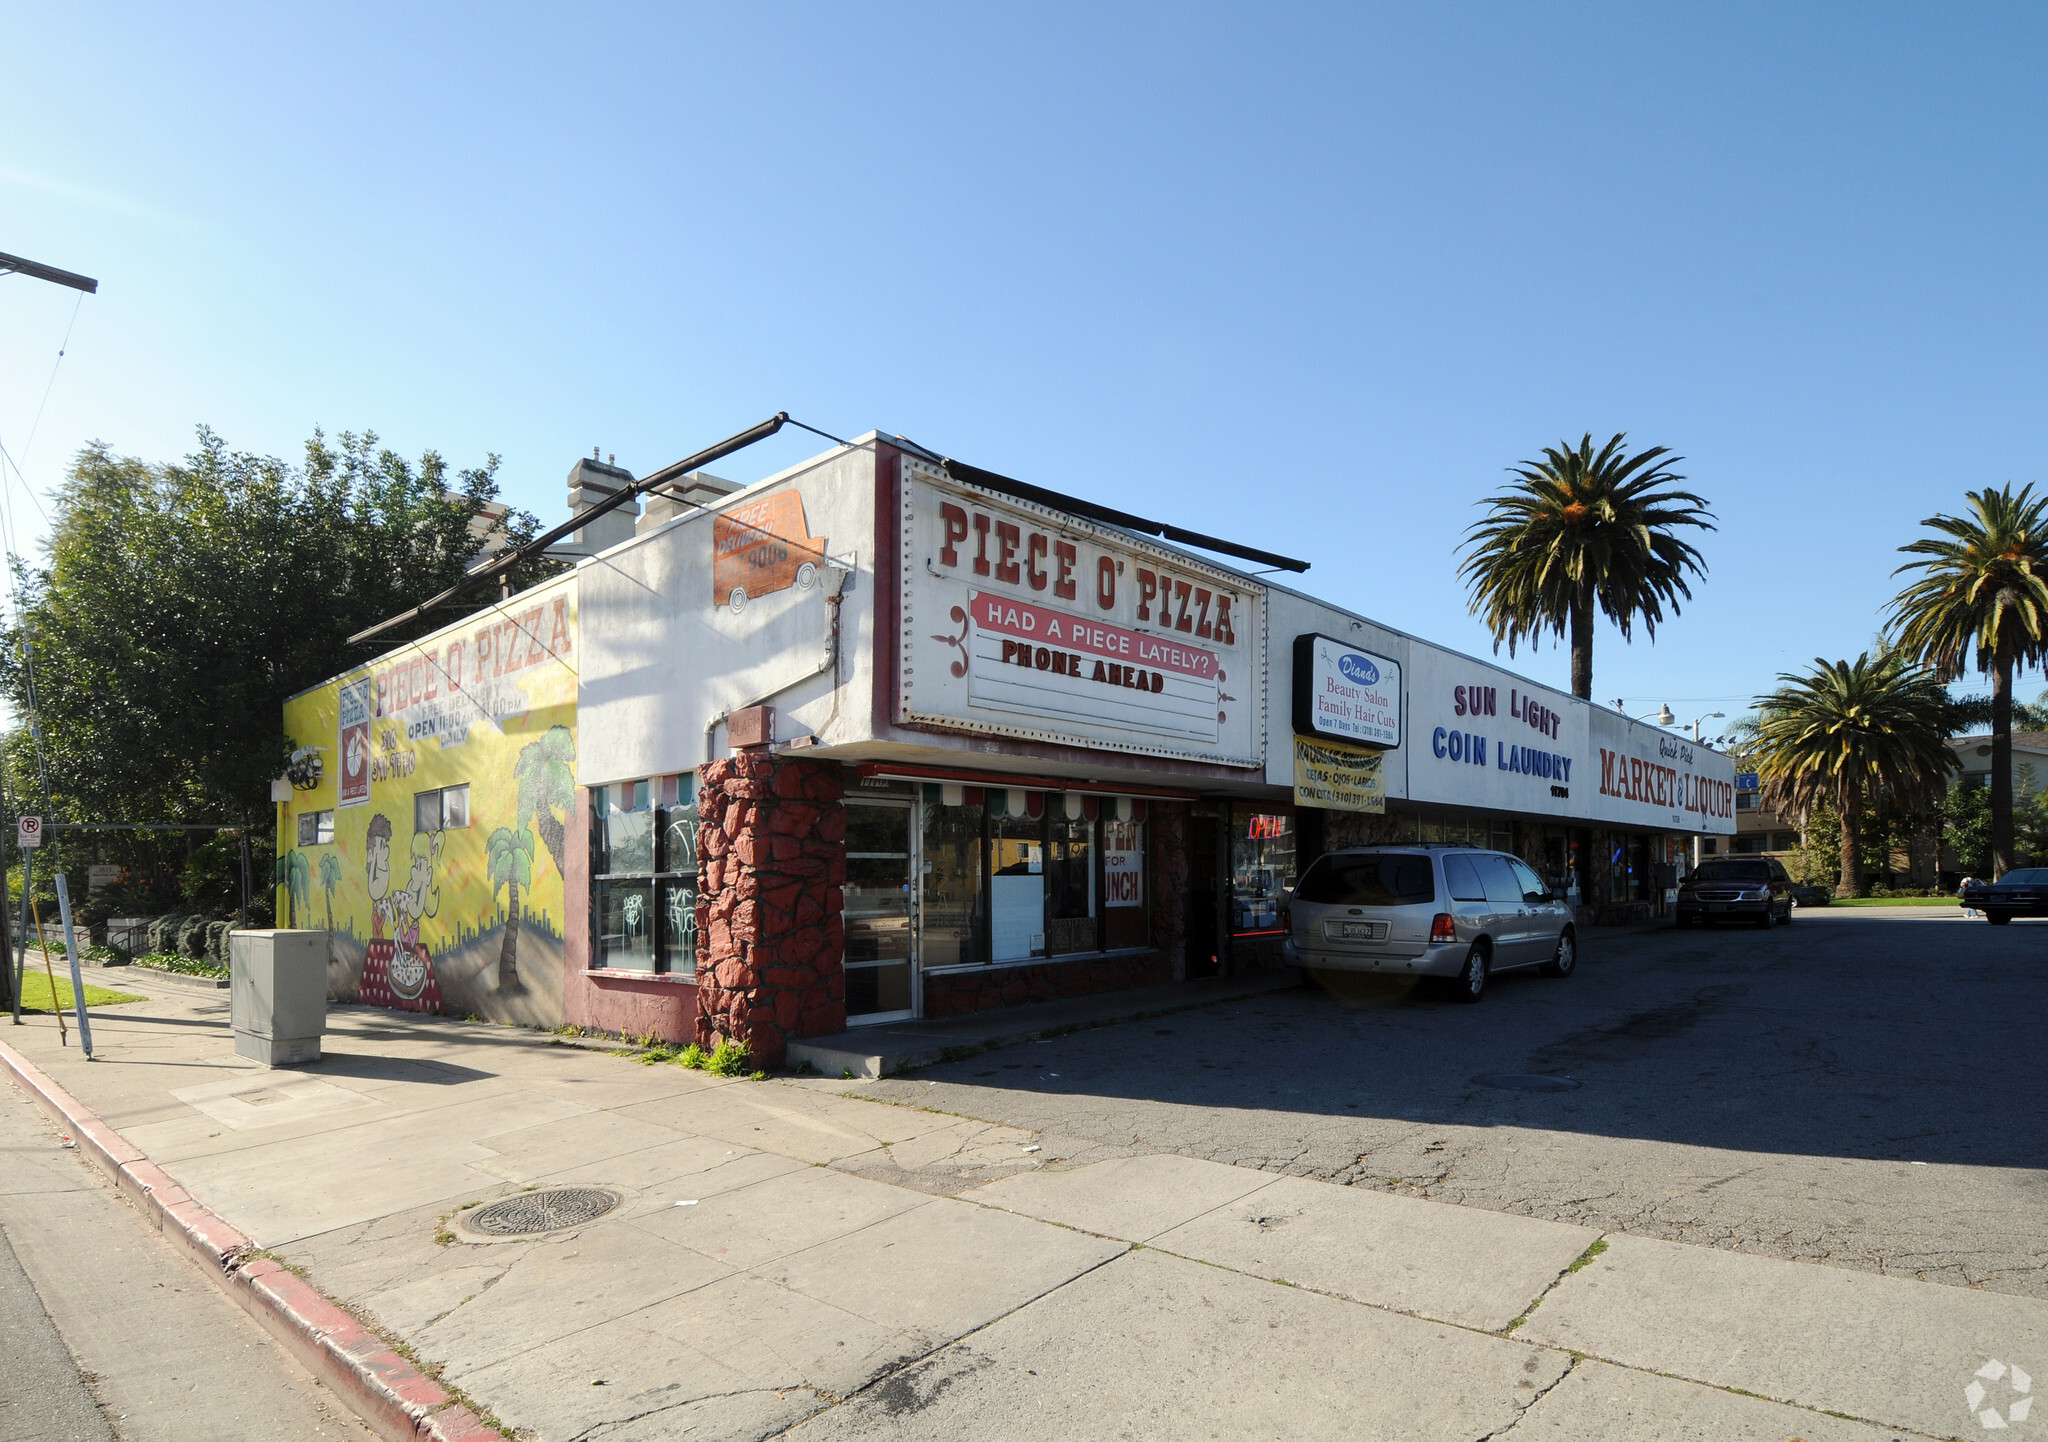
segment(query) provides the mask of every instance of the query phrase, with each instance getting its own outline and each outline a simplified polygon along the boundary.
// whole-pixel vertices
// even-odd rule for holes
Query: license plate
[[[1326,935],[1331,939],[1345,941],[1376,941],[1385,938],[1387,927],[1385,923],[1371,922],[1330,922],[1325,924]]]

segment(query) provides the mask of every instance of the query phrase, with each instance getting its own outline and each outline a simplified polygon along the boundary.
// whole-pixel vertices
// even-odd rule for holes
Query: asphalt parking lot
[[[1045,1131],[1048,1153],[1171,1152],[1608,1229],[2048,1298],[2048,1076],[2041,1039],[2048,1014],[2048,920],[1994,928],[1946,910],[1806,909],[1787,928],[1589,933],[1575,977],[1554,981],[1529,972],[1498,977],[1482,1004],[1466,1007],[1396,983],[1354,978],[999,1051],[864,1086],[865,1094]]]

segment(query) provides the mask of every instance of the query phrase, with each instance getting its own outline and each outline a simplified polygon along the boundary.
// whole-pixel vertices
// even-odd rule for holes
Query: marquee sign
[[[897,714],[898,722],[1248,767],[1264,764],[1264,589],[1230,573],[1065,513],[955,483],[937,470],[906,458],[901,477],[902,554]]]

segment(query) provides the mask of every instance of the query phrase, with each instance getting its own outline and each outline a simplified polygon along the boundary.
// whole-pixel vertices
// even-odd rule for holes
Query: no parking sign
[[[18,843],[22,848],[27,849],[39,847],[42,829],[42,818],[37,815],[22,815],[18,822]]]

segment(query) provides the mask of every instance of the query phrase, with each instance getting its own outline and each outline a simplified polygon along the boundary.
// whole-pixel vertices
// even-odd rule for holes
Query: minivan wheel
[[[1561,933],[1552,959],[1544,964],[1541,969],[1545,976],[1556,978],[1569,977],[1575,969],[1576,959],[1575,939],[1571,930],[1567,929]]]
[[[1488,960],[1484,948],[1476,943],[1469,952],[1461,972],[1453,983],[1453,994],[1456,1000],[1468,1004],[1480,1001],[1484,993],[1488,977]]]

